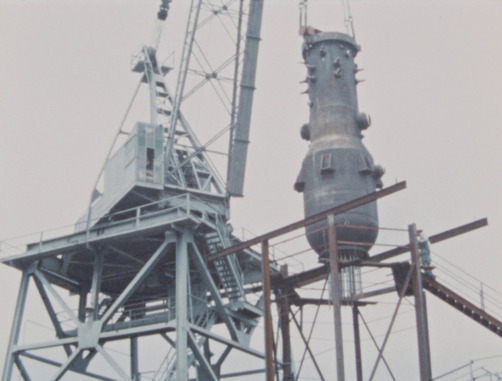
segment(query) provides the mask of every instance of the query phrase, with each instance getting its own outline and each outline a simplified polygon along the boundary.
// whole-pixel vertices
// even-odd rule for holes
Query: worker
[[[170,4],[172,0],[162,0],[162,2],[159,10],[157,16],[159,20],[164,21],[167,19],[169,8],[169,4]]]
[[[424,273],[429,276],[435,278],[432,272],[431,260],[430,253],[430,242],[426,235],[422,232],[424,231],[420,229],[417,231],[418,235],[418,245],[420,257],[421,265],[424,269]]]

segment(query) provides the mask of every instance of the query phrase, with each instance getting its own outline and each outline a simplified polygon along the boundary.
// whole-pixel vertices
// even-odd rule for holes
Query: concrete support
[[[331,281],[330,288],[333,308],[334,318],[335,345],[336,351],[337,373],[337,381],[345,381],[343,346],[342,326],[341,315],[341,301],[339,284],[339,276],[338,259],[336,233],[334,215],[330,215],[328,218],[328,238],[329,250],[330,272]]]
[[[413,224],[408,226],[411,254],[411,260],[413,271],[412,278],[415,304],[415,308],[417,327],[418,344],[420,367],[420,377],[421,381],[431,381],[432,378],[430,352],[428,332],[426,307],[425,302],[425,297],[422,284],[422,275],[420,265],[420,253],[418,248],[416,224]]]

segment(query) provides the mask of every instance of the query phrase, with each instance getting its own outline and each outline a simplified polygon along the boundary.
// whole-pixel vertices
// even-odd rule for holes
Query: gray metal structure
[[[102,189],[94,189],[87,213],[78,220],[74,233],[29,244],[23,253],[3,258],[2,262],[19,269],[23,274],[2,380],[11,381],[14,365],[25,380],[36,379],[25,358],[55,366],[50,380],[71,379],[72,371],[96,379],[142,380],[141,341],[152,334],[162,337],[165,344],[165,358],[158,368],[156,380],[220,380],[222,365],[232,350],[263,358],[265,354],[250,347],[250,337],[263,313],[262,293],[248,288],[261,280],[261,258],[249,247],[224,258],[209,260],[209,256],[238,242],[229,224],[229,197],[242,195],[244,174],[262,11],[262,0],[219,1],[195,0],[191,3],[185,40],[174,95],[170,91],[164,77],[172,69],[161,64],[157,57],[160,27],[167,17],[170,1],[161,1],[155,40],[132,58],[132,70],[141,75],[140,84],[146,85],[150,100],[150,121],[136,123],[128,134],[121,125],[118,136],[127,135],[123,146],[112,149],[96,184],[103,183]],[[29,284],[35,284],[54,329],[55,340],[20,345],[19,337]],[[206,101],[220,99],[227,118],[225,126],[212,126],[210,117],[192,130],[188,117],[182,112],[187,102],[200,92]],[[222,145],[227,149],[227,180],[223,180],[211,158],[209,146],[225,135],[230,139]],[[212,53],[196,41],[212,23],[222,26],[228,42],[219,41]],[[116,341],[129,341],[129,364],[121,364],[109,353],[108,344]],[[90,365],[95,357],[101,357],[109,366],[110,372],[101,374],[91,371]],[[47,353],[53,348],[62,348],[65,355],[63,361],[56,361]],[[195,128],[199,131],[212,131],[203,145],[194,132]],[[210,86],[217,93],[210,99],[204,91]],[[71,296],[62,296],[61,290],[69,291]],[[272,274],[279,270],[272,264]],[[219,342],[217,350],[211,345]]]

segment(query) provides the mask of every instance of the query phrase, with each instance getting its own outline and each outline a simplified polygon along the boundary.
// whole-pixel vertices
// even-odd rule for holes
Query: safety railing
[[[105,228],[112,228],[116,226],[127,224],[132,225],[136,229],[140,229],[146,219],[150,219],[160,215],[170,215],[175,217],[175,218],[192,215],[194,211],[193,207],[195,203],[200,203],[204,204],[205,208],[217,214],[219,211],[204,200],[190,194],[186,193],[136,207],[116,212],[100,218],[92,219],[88,224],[86,217],[74,224],[55,228],[6,239],[0,241],[0,260],[9,257],[20,255],[26,252],[28,247],[42,251],[47,242],[56,239],[64,237],[70,237],[77,234],[89,234]]]

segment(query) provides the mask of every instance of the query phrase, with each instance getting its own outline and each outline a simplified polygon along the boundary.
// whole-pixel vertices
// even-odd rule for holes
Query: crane
[[[249,295],[248,286],[260,280],[261,259],[254,250],[247,248],[228,256],[211,260],[210,256],[241,241],[233,235],[229,220],[229,198],[242,196],[261,23],[263,0],[192,0],[189,5],[188,20],[178,69],[164,64],[158,57],[162,29],[169,15],[172,0],[162,0],[156,16],[153,39],[132,56],[131,70],[139,75],[139,82],[94,186],[87,211],[77,222],[74,233],[26,245],[25,252],[7,258],[8,264],[24,272],[19,302],[8,350],[3,379],[9,381],[15,364],[26,379],[30,371],[21,361],[26,356],[55,366],[54,380],[59,379],[70,371],[102,379],[109,379],[89,371],[89,365],[97,354],[104,358],[116,376],[124,380],[138,380],[141,376],[139,340],[156,333],[175,350],[166,352],[164,360],[158,367],[156,379],[187,380],[194,371],[199,379],[220,380],[220,368],[233,349],[262,358],[264,354],[250,347],[250,338],[263,312],[263,300],[259,291]],[[18,341],[26,293],[33,279],[56,331],[56,342],[21,345]],[[147,90],[149,102],[148,120],[129,123],[129,112],[142,87]],[[130,345],[130,369],[125,371],[107,349],[109,341],[127,340]],[[56,363],[43,355],[44,348],[62,347],[67,357]],[[177,71],[173,93],[168,83],[169,77]],[[70,290],[70,301],[60,295],[59,289]],[[223,343],[223,349],[209,349],[213,342]],[[209,33],[214,43],[200,42]],[[63,308],[65,316],[55,313],[56,305]],[[215,326],[225,327],[217,333],[212,332]],[[79,306],[76,313],[71,307],[73,301]],[[271,265],[271,272],[280,272],[276,265]],[[64,325],[62,319],[71,321]]]

